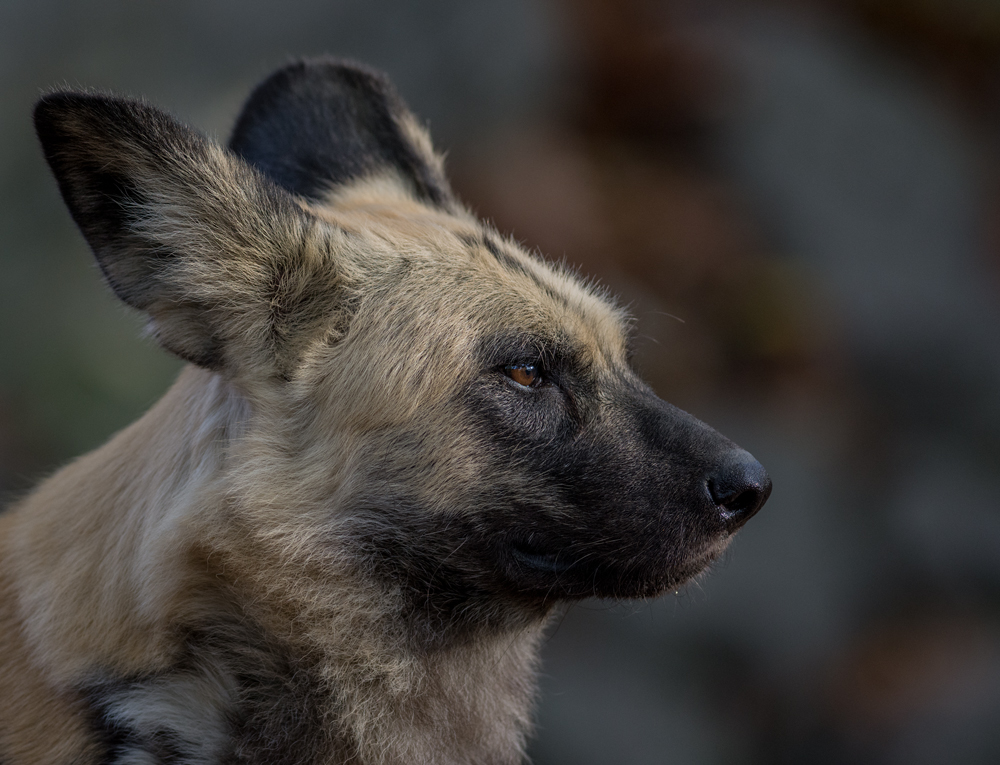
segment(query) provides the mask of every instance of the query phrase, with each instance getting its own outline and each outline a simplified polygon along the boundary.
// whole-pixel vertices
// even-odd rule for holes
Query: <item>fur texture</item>
[[[521,762],[530,730],[539,642],[555,603],[583,597],[651,597],[700,572],[767,497],[771,485],[759,463],[711,429],[655,397],[629,367],[628,319],[606,296],[485,227],[455,200],[427,136],[382,76],[351,63],[322,59],[291,64],[257,88],[240,117],[228,150],[145,104],[100,94],[56,92],[41,99],[34,114],[39,138],[68,207],[118,297],[148,316],[151,335],[190,364],[156,407],[104,446],[62,469],[0,520],[0,759],[6,765],[208,765],[213,763],[506,764]]]

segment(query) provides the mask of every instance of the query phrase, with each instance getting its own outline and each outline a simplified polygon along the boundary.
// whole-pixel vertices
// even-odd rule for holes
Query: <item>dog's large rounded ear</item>
[[[87,240],[110,286],[122,300],[149,315],[151,334],[169,350],[196,364],[237,374],[251,372],[280,375],[297,333],[289,329],[329,317],[333,287],[322,282],[341,279],[335,264],[327,262],[342,247],[331,241],[341,233],[314,220],[293,198],[233,154],[156,109],[136,101],[102,95],[66,92],[44,96],[35,107],[35,126],[45,154],[72,215]]]
[[[229,147],[281,186],[314,202],[336,187],[379,174],[392,173],[418,200],[449,210],[456,202],[443,171],[442,159],[434,151],[429,137],[384,75],[358,64],[327,58],[299,61],[275,72],[253,91],[237,121]]]

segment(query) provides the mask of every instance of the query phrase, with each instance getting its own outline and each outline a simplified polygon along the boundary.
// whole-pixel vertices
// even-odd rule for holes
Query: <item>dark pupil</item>
[[[512,365],[505,367],[505,373],[514,381],[521,385],[530,386],[534,385],[538,379],[538,371],[536,366],[531,364],[521,364],[517,365]]]

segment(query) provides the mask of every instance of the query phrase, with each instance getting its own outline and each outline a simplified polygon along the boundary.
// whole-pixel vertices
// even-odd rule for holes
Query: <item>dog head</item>
[[[381,75],[334,59],[291,64],[258,86],[240,116],[229,147],[224,149],[144,103],[96,94],[58,93],[43,97],[35,112],[37,131],[68,206],[117,296],[148,316],[151,335],[173,353],[224,378],[247,401],[246,421],[227,461],[227,505],[217,520],[258,565],[322,591],[345,572],[391,589],[418,612],[478,621],[543,610],[558,599],[652,597],[698,574],[768,498],[769,476],[750,455],[698,420],[657,398],[630,366],[630,319],[601,291],[523,249],[477,220],[455,199],[427,136]]]

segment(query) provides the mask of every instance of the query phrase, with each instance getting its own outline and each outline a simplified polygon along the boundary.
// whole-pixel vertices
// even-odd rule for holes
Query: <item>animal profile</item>
[[[249,97],[226,148],[143,102],[92,92],[54,92],[38,101],[36,130],[64,200],[114,294],[146,317],[151,337],[188,363],[159,404],[103,446],[62,468],[0,517],[0,763],[7,765],[101,765],[511,764],[521,762],[531,733],[540,640],[558,604],[585,598],[650,598],[677,587],[704,569],[769,496],[770,480],[758,461],[699,420],[659,399],[632,369],[629,318],[606,294],[477,221],[452,192],[428,136],[383,75],[355,63],[323,58],[292,63],[269,77]]]

